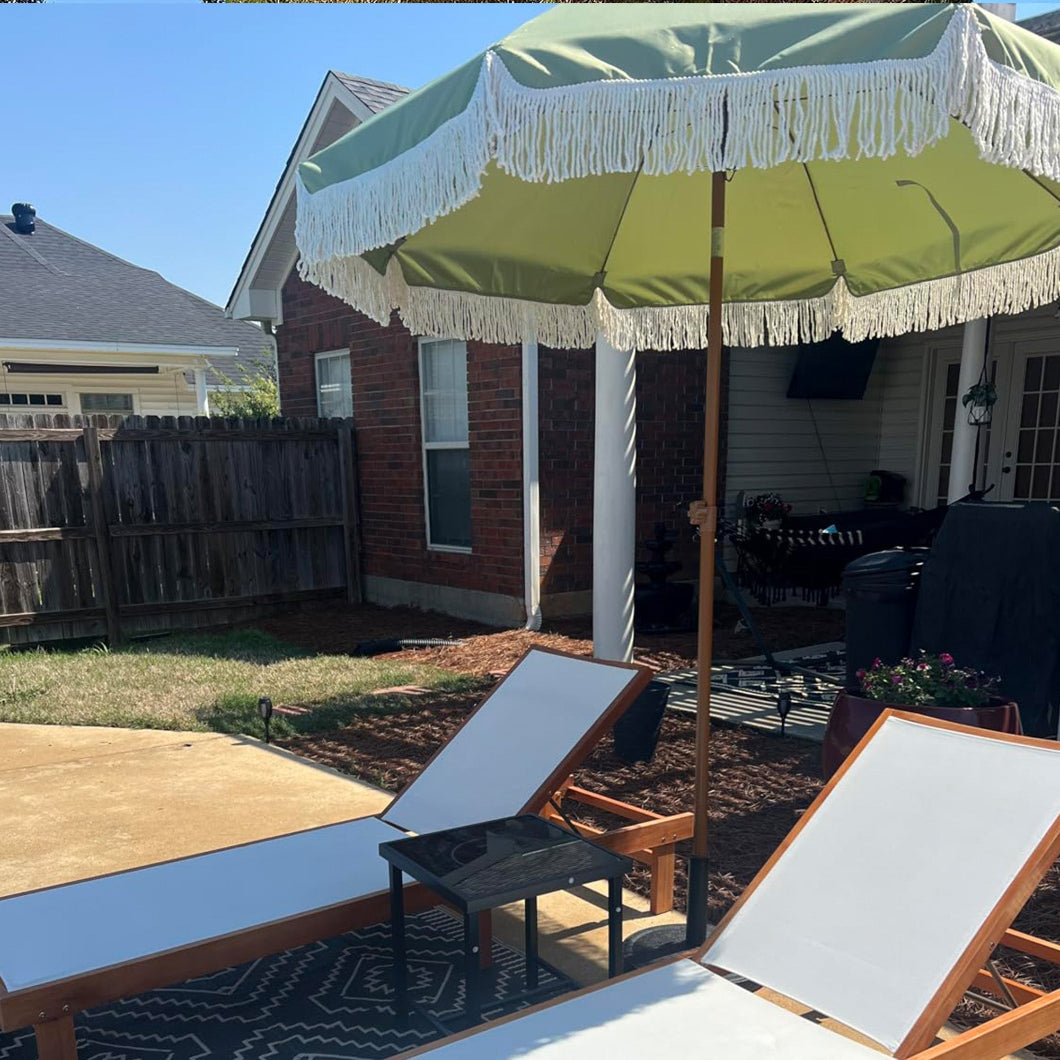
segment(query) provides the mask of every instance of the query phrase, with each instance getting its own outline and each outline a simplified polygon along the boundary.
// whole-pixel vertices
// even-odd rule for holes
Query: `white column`
[[[196,395],[196,403],[198,414],[208,416],[209,414],[209,404],[206,380],[205,370],[201,368],[195,368],[194,375]]]
[[[986,318],[966,322],[964,326],[962,350],[958,387],[958,397],[955,415],[947,501],[953,503],[967,494],[969,485],[975,481],[975,469],[974,465],[977,428],[969,423],[967,410],[961,403],[962,396],[978,382],[985,361],[988,327]]]
[[[540,581],[540,523],[539,478],[538,345],[535,340],[522,343],[522,415],[524,562],[524,587],[526,614],[526,628],[539,631],[542,622]]]
[[[604,660],[631,661],[633,651],[633,614],[636,505],[635,444],[636,434],[635,357],[634,350],[617,351],[601,333],[596,340],[595,373],[594,507],[593,516],[593,632],[595,656]]]

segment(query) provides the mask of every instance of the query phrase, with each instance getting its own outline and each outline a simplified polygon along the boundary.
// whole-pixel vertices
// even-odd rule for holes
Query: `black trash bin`
[[[910,646],[920,573],[928,548],[909,548],[884,550],[857,558],[843,569],[842,583],[846,604],[846,687],[854,691],[860,687],[856,672],[870,667],[875,658],[879,658],[885,663],[894,663],[907,654]]]
[[[614,751],[619,758],[628,763],[647,762],[653,757],[658,741],[671,685],[654,679],[645,688],[634,702],[614,725],[612,730]]]

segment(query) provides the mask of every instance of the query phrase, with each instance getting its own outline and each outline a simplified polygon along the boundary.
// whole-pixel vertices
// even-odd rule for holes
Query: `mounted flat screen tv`
[[[849,342],[840,336],[834,336],[824,342],[801,346],[787,393],[787,398],[812,399],[836,399],[855,400],[863,398],[879,344],[879,339],[871,339],[856,343]]]

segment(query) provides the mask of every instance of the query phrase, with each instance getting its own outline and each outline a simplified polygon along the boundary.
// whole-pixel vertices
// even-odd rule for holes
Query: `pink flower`
[[[876,657],[872,664],[872,669],[875,670],[880,668],[882,664],[881,658]]]
[[[929,668],[928,664],[922,662],[917,665],[917,670],[922,672],[928,670]]]
[[[939,656],[939,661],[946,666],[954,665],[954,657],[948,653],[941,653]]]
[[[859,680],[863,680],[868,672],[863,668],[856,671],[856,676]]]
[[[901,676],[897,674],[891,674],[891,682],[896,685],[901,683]]]

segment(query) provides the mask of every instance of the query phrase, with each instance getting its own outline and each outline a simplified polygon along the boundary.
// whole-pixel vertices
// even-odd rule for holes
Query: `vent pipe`
[[[14,230],[20,234],[32,234],[35,228],[36,209],[29,203],[15,203],[12,207],[12,213],[14,217]]]

